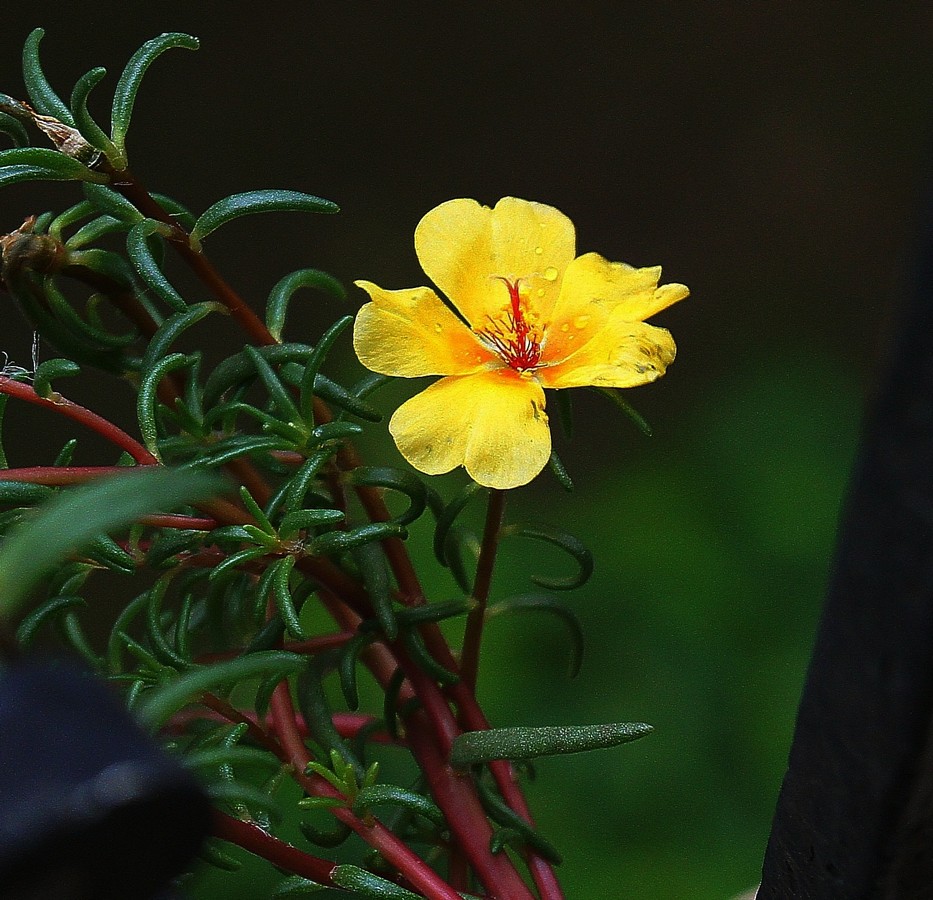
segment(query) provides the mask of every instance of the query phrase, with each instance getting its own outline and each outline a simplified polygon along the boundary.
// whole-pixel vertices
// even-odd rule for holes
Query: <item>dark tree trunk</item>
[[[933,203],[928,203],[920,247],[919,276],[902,309],[890,359],[865,429],[841,525],[834,570],[799,710],[794,738],[764,863],[760,900],[803,900],[829,898],[933,898],[933,521]]]

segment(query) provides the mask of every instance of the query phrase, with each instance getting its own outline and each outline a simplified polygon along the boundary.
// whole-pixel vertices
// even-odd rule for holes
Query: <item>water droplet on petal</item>
[[[544,273],[545,279],[549,281],[555,281],[557,278],[559,273],[556,267],[551,266],[546,269]]]
[[[542,255],[543,253],[543,247],[539,246],[536,246],[534,252],[538,255]]]
[[[435,332],[437,333],[441,333],[443,329],[441,323],[435,323],[434,328]]]
[[[569,324],[565,323],[561,325],[561,331],[566,333],[569,329]]]
[[[585,328],[588,324],[590,320],[590,316],[586,315],[582,315],[577,317],[574,321],[574,325],[576,329],[581,329]]]
[[[538,288],[536,293],[538,297],[544,297],[545,293],[545,292],[544,288]]]

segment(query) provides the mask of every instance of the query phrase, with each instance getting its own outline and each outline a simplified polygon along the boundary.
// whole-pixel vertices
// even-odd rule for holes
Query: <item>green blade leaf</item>
[[[571,659],[568,673],[572,679],[579,674],[584,652],[584,635],[582,626],[576,613],[555,598],[544,595],[529,594],[512,597],[491,605],[486,610],[487,620],[499,615],[517,612],[545,612],[558,617],[565,624],[571,640]]]
[[[51,86],[46,78],[39,59],[39,45],[45,33],[44,29],[36,28],[28,36],[24,45],[23,56],[23,73],[25,85],[32,105],[38,113],[56,118],[67,125],[75,126],[71,112]]]
[[[40,178],[47,180],[70,180],[103,183],[108,180],[108,176],[93,171],[74,158],[48,148],[26,147],[17,147],[0,152],[0,178],[4,178],[4,183],[11,183],[4,177],[8,169],[27,168],[42,170],[45,174],[36,175],[33,180]],[[22,177],[18,180],[28,180]]]
[[[118,156],[116,149],[111,140],[92,117],[87,106],[87,99],[91,91],[106,75],[106,69],[98,67],[89,71],[77,81],[71,95],[70,104],[73,113],[76,126],[87,141],[110,158],[114,158]]]
[[[125,141],[133,111],[137,91],[143,76],[151,63],[166,50],[177,47],[195,50],[199,48],[199,41],[190,35],[179,33],[165,33],[145,43],[133,56],[120,77],[115,89],[112,116],[112,131],[111,138],[118,154],[111,162],[117,170],[125,169],[127,162],[125,147]]]
[[[151,219],[145,219],[132,227],[127,235],[127,254],[137,272],[149,288],[170,307],[177,311],[186,311],[188,307],[185,301],[174,288],[163,273],[148,244],[148,238],[167,227]]]
[[[551,590],[572,590],[580,587],[588,581],[593,572],[594,564],[591,552],[579,539],[558,529],[548,528],[537,528],[520,525],[510,525],[501,529],[501,537],[519,536],[549,543],[559,548],[575,559],[578,565],[578,572],[566,578],[553,578],[542,576],[531,576],[531,581],[538,586]]]
[[[281,279],[273,288],[269,295],[266,308],[266,322],[270,332],[276,340],[280,341],[286,318],[287,309],[292,296],[300,288],[313,288],[321,290],[338,300],[346,300],[346,292],[342,285],[335,277],[318,270],[309,268],[293,272]],[[3,126],[0,120],[0,131]]]
[[[144,724],[153,730],[159,727],[173,712],[183,706],[196,695],[242,681],[259,677],[277,676],[283,679],[307,667],[307,659],[299,655],[282,651],[260,651],[249,655],[219,662],[205,668],[193,669],[153,690],[142,699],[138,711],[139,717]]]
[[[359,867],[348,864],[336,865],[331,874],[334,883],[340,887],[354,891],[371,900],[418,900],[419,896],[396,884],[373,874]]]
[[[643,723],[610,723],[602,724],[574,726],[515,727],[463,733],[455,739],[450,758],[450,764],[459,769],[499,759],[520,760],[542,756],[570,754],[615,746],[640,739],[653,731],[653,727]]]
[[[315,196],[295,191],[271,189],[253,191],[232,195],[214,204],[199,217],[191,233],[192,242],[199,241],[222,225],[241,216],[257,213],[277,211],[301,211],[323,213],[336,213],[340,208],[332,202]]]
[[[200,500],[218,492],[221,482],[202,473],[164,469],[152,467],[114,476],[65,492],[42,508],[36,516],[10,533],[0,548],[0,616],[8,618],[24,601],[30,591],[45,574],[73,553],[87,546],[102,533],[127,525],[146,514],[172,509],[184,503]]]
[[[5,113],[0,112],[0,132],[4,133],[11,137],[14,143],[18,147],[24,147],[29,146],[30,142],[29,136],[25,128],[19,120]]]

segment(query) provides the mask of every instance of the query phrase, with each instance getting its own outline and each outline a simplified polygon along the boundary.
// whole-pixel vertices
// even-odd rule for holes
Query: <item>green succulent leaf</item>
[[[149,66],[157,57],[167,50],[173,48],[198,49],[199,41],[190,35],[179,33],[165,33],[145,43],[133,56],[120,77],[115,89],[112,116],[112,132],[111,137],[117,153],[111,160],[112,165],[118,170],[126,168],[127,160],[125,148],[125,141],[133,111],[136,96],[141,80]]]
[[[591,552],[578,538],[557,529],[538,528],[520,525],[510,525],[501,529],[501,537],[518,536],[549,543],[558,547],[574,558],[578,565],[578,573],[566,578],[553,578],[542,576],[531,576],[531,581],[538,586],[551,590],[573,590],[585,584],[592,574],[594,565]]]
[[[224,224],[241,216],[274,211],[300,211],[322,213],[336,213],[340,208],[332,202],[316,196],[295,191],[270,189],[251,191],[232,195],[212,205],[198,219],[191,233],[192,242],[199,241]]]
[[[427,502],[427,493],[424,483],[412,473],[390,467],[360,466],[350,472],[347,478],[348,482],[356,487],[373,487],[394,490],[404,495],[409,501],[408,509],[390,521],[402,526],[407,526],[419,518],[426,508]]]
[[[435,803],[423,795],[402,788],[395,785],[374,785],[361,789],[353,806],[353,812],[360,817],[365,814],[372,805],[389,803],[402,806],[428,819],[437,825],[443,827],[446,823],[443,813]]]
[[[621,389],[613,388],[604,388],[596,387],[591,389],[606,398],[629,418],[630,418],[643,435],[647,437],[653,436],[653,431],[650,425],[647,421],[625,398]]]
[[[418,900],[419,895],[413,893],[388,880],[384,879],[356,866],[348,864],[336,865],[331,875],[333,882],[340,887],[353,891],[370,900]]]
[[[22,146],[0,151],[0,185],[30,180],[77,181],[105,183],[109,180],[107,175],[93,171],[74,158],[52,149],[26,146]]]
[[[80,607],[86,607],[87,603],[82,597],[71,595],[59,595],[48,600],[24,617],[16,632],[16,639],[20,646],[27,647],[34,639],[40,628],[48,621],[56,618],[64,612]]]
[[[86,197],[99,212],[132,224],[143,221],[145,217],[137,208],[120,194],[109,187],[89,183],[82,186]]]
[[[455,739],[450,758],[451,766],[462,769],[474,765],[500,759],[519,760],[543,756],[571,754],[615,746],[635,741],[651,733],[654,727],[643,723],[610,723],[578,726],[513,727],[463,733]]]
[[[141,700],[138,710],[139,719],[153,731],[161,726],[171,714],[188,703],[194,697],[205,692],[220,689],[245,680],[276,675],[283,679],[304,669],[308,663],[304,657],[283,651],[261,651],[250,655],[214,663],[210,667],[194,669],[166,682],[145,695]]]
[[[287,310],[293,294],[301,288],[311,288],[320,290],[339,300],[346,300],[346,292],[342,284],[334,277],[317,269],[307,268],[290,273],[281,279],[273,288],[269,295],[266,308],[266,324],[275,339],[280,342],[286,319]]]
[[[217,493],[220,486],[218,480],[199,473],[149,467],[100,480],[65,492],[44,506],[37,515],[8,535],[0,548],[0,615],[6,619],[23,603],[31,590],[45,574],[72,554],[85,548],[102,533],[124,526],[149,513],[168,510],[184,503],[193,502]]]
[[[28,133],[22,123],[17,119],[5,113],[0,112],[0,132],[7,134],[13,141],[15,147],[28,147],[30,144],[30,139]]]
[[[187,311],[187,304],[170,283],[162,271],[149,245],[149,237],[162,232],[168,227],[152,219],[146,219],[133,226],[127,234],[127,253],[136,271],[151,290],[171,308],[177,311]]]
[[[89,71],[77,81],[71,95],[70,104],[76,126],[87,142],[102,152],[110,159],[118,157],[114,144],[93,118],[88,110],[87,103],[88,96],[93,89],[106,75],[106,69],[98,67]]]
[[[67,125],[74,126],[75,122],[70,110],[50,85],[42,68],[39,57],[39,45],[45,34],[44,28],[35,28],[25,40],[23,55],[23,73],[25,85],[33,107],[40,114],[53,117]]]
[[[584,649],[584,637],[582,625],[577,614],[556,599],[546,595],[529,594],[509,598],[491,605],[486,610],[486,619],[515,612],[544,612],[558,617],[566,627],[571,639],[570,677],[575,678],[578,674],[582,664]]]
[[[274,890],[271,896],[272,900],[286,900],[286,898],[300,897],[312,893],[319,892],[327,889],[324,885],[296,875],[285,878]]]
[[[53,392],[51,381],[59,378],[79,375],[81,370],[79,364],[67,359],[51,359],[42,363],[36,368],[33,381],[34,389],[39,396],[47,399]]]

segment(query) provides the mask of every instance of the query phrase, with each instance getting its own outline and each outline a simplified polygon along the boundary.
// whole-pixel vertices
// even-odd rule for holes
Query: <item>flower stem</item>
[[[505,492],[495,489],[490,492],[481,547],[471,599],[476,603],[467,618],[461,662],[461,679],[475,693],[484,622],[498,546],[505,505]]]

